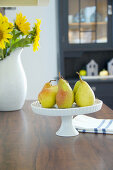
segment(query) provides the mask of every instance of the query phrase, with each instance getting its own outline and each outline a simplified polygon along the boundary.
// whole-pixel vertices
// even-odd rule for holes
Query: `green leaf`
[[[13,34],[13,38],[11,39],[16,40],[18,38],[19,38],[20,35],[24,36],[22,35],[24,34],[20,31],[15,29],[13,29],[12,34]]]
[[[21,31],[20,33],[15,34],[13,37],[14,41],[15,40],[21,35],[22,35]]]
[[[27,44],[31,44],[31,40],[28,38],[23,39],[25,38],[22,39],[13,44],[11,48],[17,47],[15,48],[20,47],[25,47],[29,45]]]
[[[22,39],[17,40],[15,41],[17,42],[13,41],[9,51],[8,54],[8,55],[17,48],[20,47],[29,47],[32,42],[31,38],[24,38]]]
[[[0,50],[0,60],[3,60],[4,58],[3,50],[1,48]]]

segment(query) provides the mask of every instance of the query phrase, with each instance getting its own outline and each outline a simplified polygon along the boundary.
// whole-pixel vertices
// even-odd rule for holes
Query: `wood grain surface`
[[[60,123],[60,117],[51,117],[35,115],[32,111],[30,106],[31,102],[27,100],[22,110],[13,112],[0,112],[0,170],[113,170],[113,135],[94,134],[82,133],[75,137],[68,137],[70,138],[56,136],[55,132],[59,129]],[[90,115],[99,118],[113,118],[113,111],[104,104],[100,112],[98,112]]]

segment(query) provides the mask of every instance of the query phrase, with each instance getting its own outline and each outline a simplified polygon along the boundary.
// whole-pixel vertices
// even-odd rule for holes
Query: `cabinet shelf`
[[[100,25],[104,25],[108,23],[104,22],[88,22],[90,23],[83,22],[85,23],[80,23],[80,25],[84,26],[88,26],[97,25],[95,24]],[[79,23],[70,23],[69,26],[79,26]]]

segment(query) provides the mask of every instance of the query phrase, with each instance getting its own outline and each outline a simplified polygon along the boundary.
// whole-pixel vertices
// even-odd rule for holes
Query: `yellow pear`
[[[81,82],[79,79],[75,84],[75,85],[73,89],[74,95],[75,95],[77,91],[79,86],[80,86]],[[78,71],[77,74],[79,74]],[[75,100],[75,99],[74,98],[74,100]],[[76,104],[76,101],[75,102]]]
[[[79,86],[81,83],[80,79],[79,81],[76,82],[73,90],[73,91],[75,95],[77,91]]]
[[[108,76],[108,74],[109,74],[107,70],[103,69],[105,70],[100,71],[99,75],[102,76]]]
[[[74,94],[68,82],[61,77],[60,76],[59,74],[58,89],[58,91],[56,97],[56,103],[59,109],[60,108],[71,108],[74,101]]]
[[[77,106],[82,107],[93,105],[95,101],[95,96],[93,91],[86,81],[83,81],[80,76],[79,74],[80,81],[79,85],[75,94],[75,99]]]
[[[44,87],[43,86],[43,90],[45,88],[48,88],[52,86],[51,83],[51,79],[49,82],[45,83]]]
[[[56,95],[58,90],[58,86],[57,85],[53,86],[52,87],[51,81],[47,83],[46,83],[43,88],[41,92],[39,93],[38,98],[39,102],[41,103],[42,107],[46,108],[50,108],[54,106],[56,102]]]

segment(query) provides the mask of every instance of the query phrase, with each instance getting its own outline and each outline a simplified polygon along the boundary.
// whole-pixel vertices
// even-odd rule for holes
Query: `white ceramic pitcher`
[[[18,48],[3,60],[0,61],[0,111],[9,111],[18,110],[22,108],[24,104],[26,96],[27,88],[27,82],[25,74],[21,61],[20,56],[22,52],[23,49],[22,48]]]

